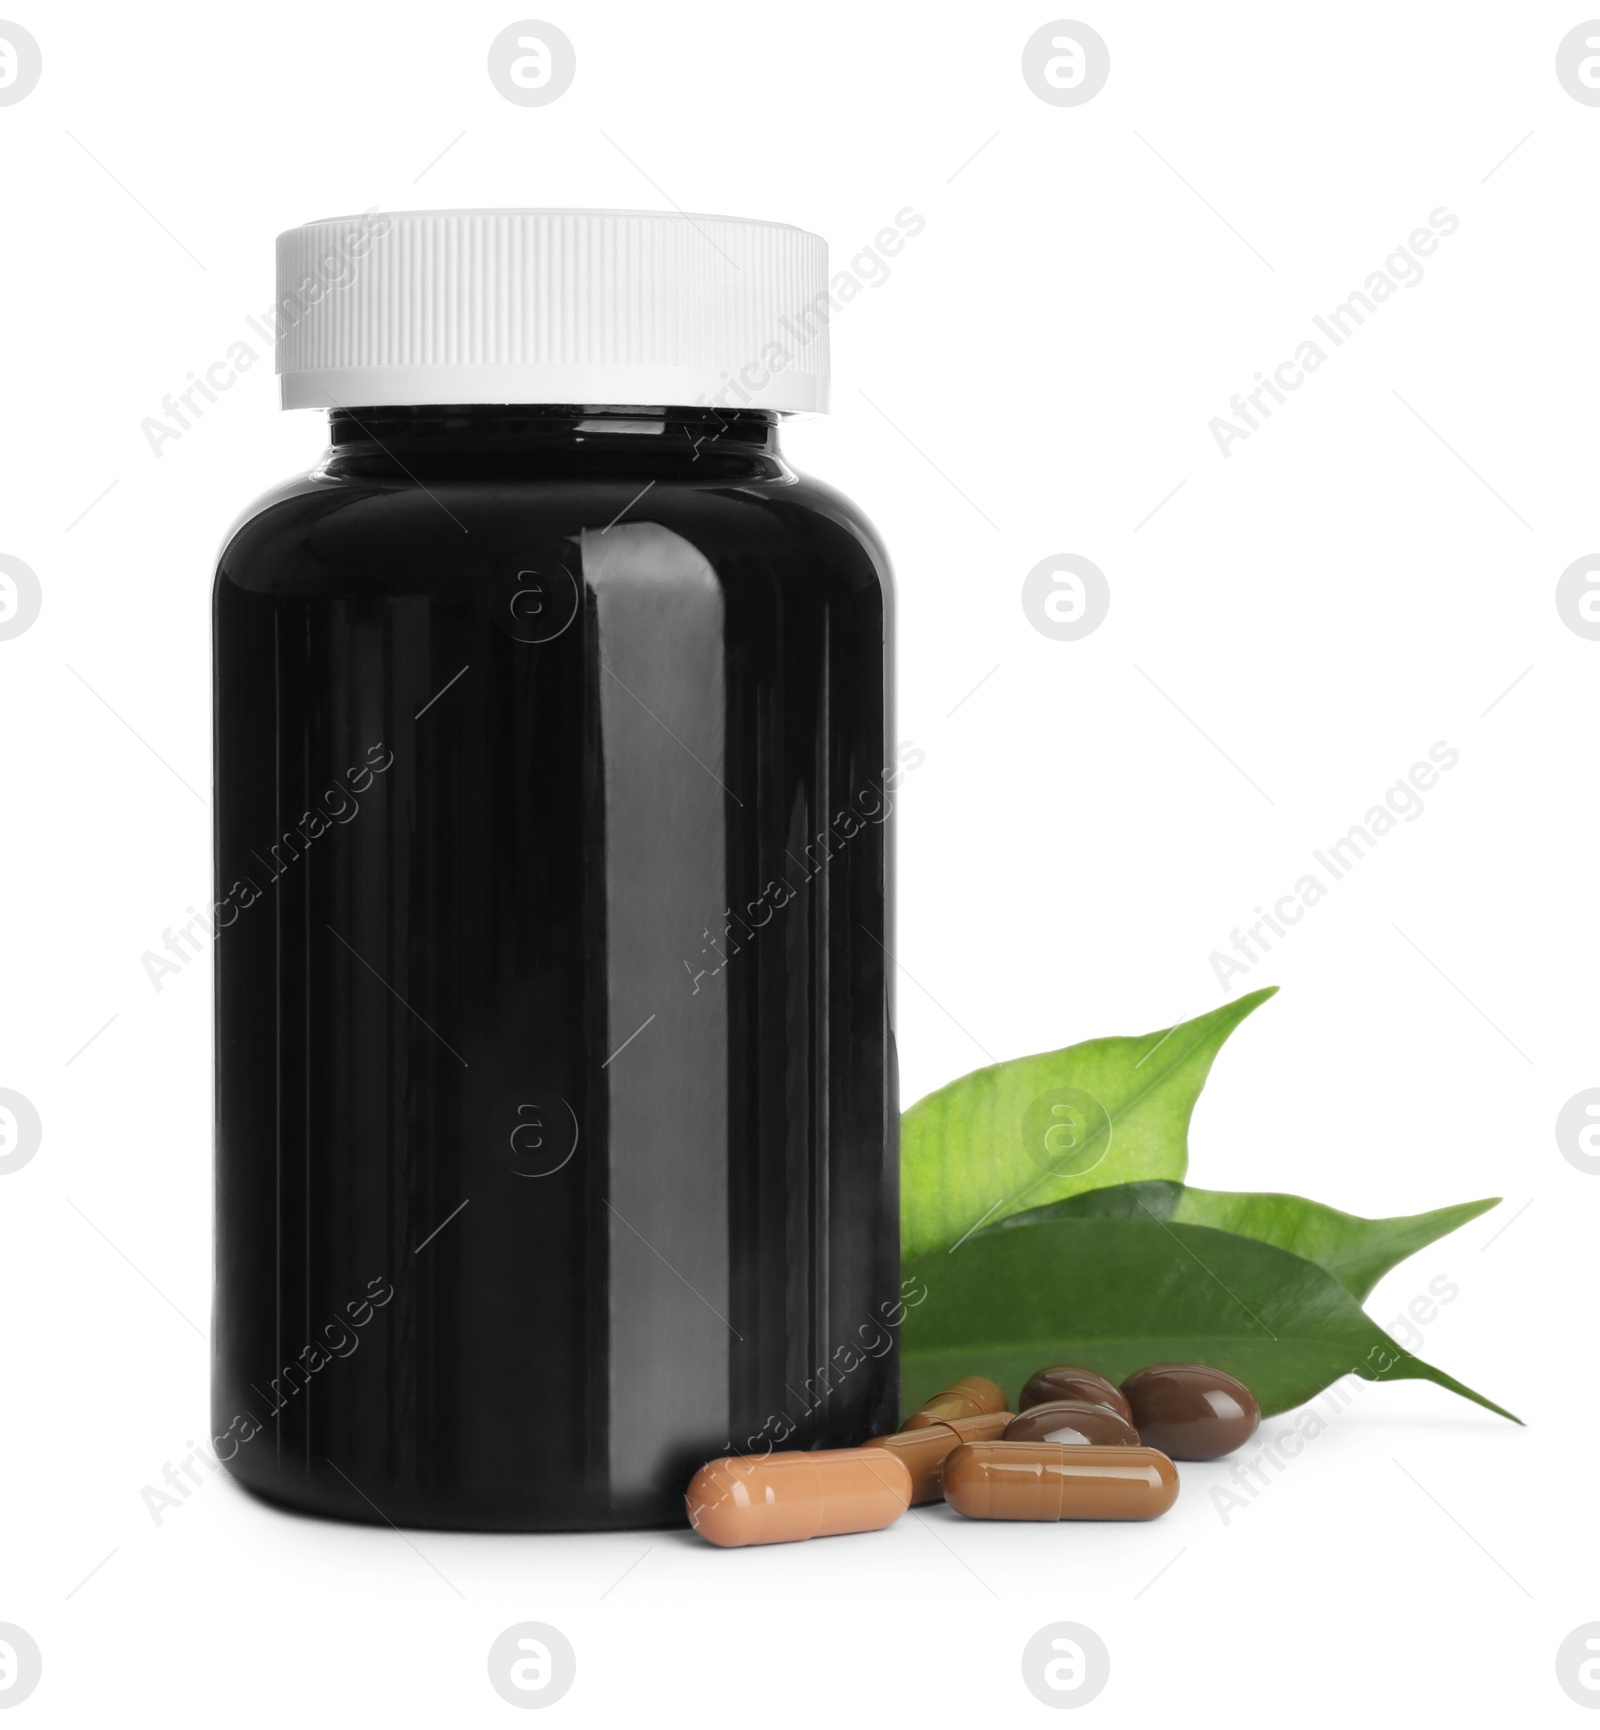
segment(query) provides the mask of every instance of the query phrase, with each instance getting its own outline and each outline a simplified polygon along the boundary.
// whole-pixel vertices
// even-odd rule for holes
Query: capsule
[[[1034,1406],[1012,1419],[1002,1433],[1001,1439],[1008,1441],[1045,1441],[1065,1444],[1107,1446],[1138,1446],[1142,1438],[1131,1422],[1109,1407],[1084,1400],[1060,1400]]]
[[[1142,1441],[1167,1453],[1173,1459],[1196,1461],[1211,1460],[1230,1453],[1247,1441],[1259,1425],[1261,1413],[1257,1399],[1242,1382],[1222,1370],[1199,1364],[1157,1364],[1137,1372],[1121,1384]]]
[[[903,1514],[911,1499],[912,1480],[906,1465],[889,1450],[863,1447],[855,1449],[783,1452],[757,1457],[726,1457],[711,1461],[697,1472],[688,1487],[686,1505],[690,1524],[703,1538],[722,1547],[785,1542],[886,1528]]]
[[[980,1376],[968,1376],[960,1379],[949,1388],[933,1396],[903,1423],[902,1430],[908,1431],[959,1418],[996,1413],[1008,1409],[1005,1394],[995,1382]]]
[[[866,1446],[886,1450],[900,1459],[910,1472],[912,1481],[911,1506],[919,1506],[942,1499],[942,1469],[947,1456],[964,1442],[999,1439],[1013,1417],[1008,1411],[940,1421],[918,1428],[872,1439]]]
[[[1019,1414],[1038,1404],[1063,1400],[1084,1400],[1107,1406],[1132,1422],[1132,1414],[1126,1398],[1120,1389],[1106,1378],[1092,1371],[1071,1365],[1059,1365],[1044,1368],[1036,1372],[1024,1386],[1018,1404]]]
[[[1007,1441],[962,1444],[946,1460],[943,1476],[945,1501],[959,1513],[969,1518],[1036,1521],[1150,1519],[1167,1511],[1176,1499],[1179,1478],[1171,1460],[1153,1448]]]

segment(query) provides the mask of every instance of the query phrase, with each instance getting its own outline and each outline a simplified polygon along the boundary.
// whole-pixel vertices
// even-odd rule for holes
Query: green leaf
[[[1219,1047],[1237,1025],[1277,989],[1273,986],[1244,996],[1202,1016],[1146,1036],[1105,1038],[980,1069],[923,1098],[903,1114],[901,1133],[902,1252],[906,1257],[948,1247],[980,1227],[1031,1207],[1095,1188],[1153,1178],[1182,1179],[1187,1166],[1187,1132],[1192,1110]]]
[[[1359,1301],[1364,1301],[1380,1278],[1401,1261],[1500,1203],[1498,1197],[1407,1216],[1369,1219],[1290,1194],[1209,1191],[1162,1180],[1112,1186],[1015,1214],[991,1229],[1007,1229],[1047,1219],[1104,1218],[1155,1218],[1173,1223],[1209,1226],[1275,1245],[1324,1268]]]
[[[1356,1298],[1323,1269],[1274,1245],[1207,1227],[1148,1219],[1088,1218],[1044,1221],[976,1235],[958,1248],[910,1258],[904,1270],[913,1282],[903,1334],[902,1376],[908,1410],[961,1375],[985,1374],[1013,1392],[1039,1367],[1060,1361],[1083,1365],[1118,1381],[1154,1362],[1186,1361],[1210,1364],[1242,1378],[1268,1416],[1295,1407],[1351,1372],[1370,1380],[1424,1378],[1517,1422],[1514,1415],[1403,1349],[1365,1314]]]

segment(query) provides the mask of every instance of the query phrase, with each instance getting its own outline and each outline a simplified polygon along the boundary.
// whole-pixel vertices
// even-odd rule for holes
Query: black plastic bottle
[[[844,498],[788,469],[777,446],[781,413],[826,404],[825,248],[800,230],[723,219],[561,212],[456,212],[320,223],[279,240],[278,362],[288,406],[331,406],[331,448],[314,472],[265,496],[228,535],[216,582],[216,1273],[212,1446],[243,1484],[279,1504],[355,1520],[499,1530],[579,1529],[679,1522],[688,1477],[714,1454],[851,1445],[896,1424],[899,1305],[891,912],[893,787],[916,757],[892,744],[888,565],[878,537]]]

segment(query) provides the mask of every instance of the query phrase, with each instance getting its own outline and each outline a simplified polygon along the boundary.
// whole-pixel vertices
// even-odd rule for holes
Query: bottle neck
[[[778,417],[772,412],[709,408],[536,405],[428,405],[330,410],[330,449],[324,472],[347,475],[552,474],[636,472],[653,476],[676,474],[706,480],[785,477],[788,473],[779,450]]]

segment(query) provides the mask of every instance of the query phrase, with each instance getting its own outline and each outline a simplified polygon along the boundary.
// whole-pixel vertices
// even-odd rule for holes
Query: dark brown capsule
[[[1134,1425],[1111,1407],[1083,1400],[1059,1400],[1033,1406],[1010,1421],[1000,1438],[1009,1441],[1046,1441],[1064,1444],[1110,1446],[1139,1446],[1142,1438]]]
[[[995,1382],[980,1376],[968,1376],[961,1379],[923,1403],[919,1409],[904,1421],[902,1429],[907,1431],[954,1419],[996,1413],[1007,1409],[1005,1394]]]
[[[1022,1390],[1018,1405],[1019,1414],[1043,1403],[1067,1400],[1081,1400],[1107,1406],[1126,1419],[1133,1420],[1127,1400],[1117,1386],[1093,1371],[1070,1365],[1059,1365],[1042,1368],[1032,1376]]]
[[[1211,1460],[1232,1452],[1249,1439],[1260,1423],[1260,1405],[1243,1382],[1221,1370],[1200,1364],[1160,1364],[1147,1367],[1125,1380],[1122,1386],[1142,1442],[1178,1460]]]
[[[1178,1474],[1170,1459],[1149,1447],[1108,1447],[1005,1440],[959,1446],[944,1463],[944,1500],[959,1513],[969,1518],[1015,1520],[1140,1520],[1156,1517],[1171,1507],[1178,1492]]]
[[[999,1439],[1014,1415],[1008,1411],[945,1420],[871,1440],[865,1446],[885,1450],[896,1455],[908,1469],[912,1480],[911,1505],[922,1505],[942,1499],[942,1471],[946,1458],[957,1447],[967,1442]]]

